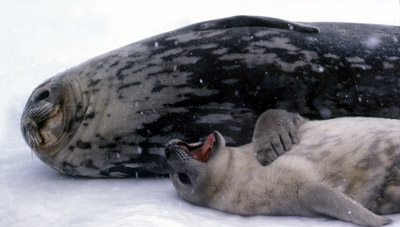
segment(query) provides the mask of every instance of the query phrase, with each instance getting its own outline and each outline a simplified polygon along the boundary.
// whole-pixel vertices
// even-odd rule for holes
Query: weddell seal
[[[237,146],[250,142],[250,136],[257,118],[264,110],[274,108],[296,111],[311,119],[353,115],[399,118],[398,100],[400,100],[400,75],[399,70],[400,28],[395,26],[335,23],[311,23],[303,24],[265,17],[238,16],[198,23],[134,43],[97,57],[50,78],[34,90],[27,103],[21,119],[22,134],[28,144],[39,158],[61,173],[77,176],[100,177],[114,177],[159,174],[167,174],[164,145],[173,138],[185,140],[196,140],[198,135],[215,129],[230,136],[226,138],[228,144]]]
[[[173,140],[168,143],[165,151],[170,167],[170,178],[175,188],[183,199],[194,204],[213,208],[222,211],[244,215],[293,215],[313,217],[326,216],[362,225],[377,226],[389,223],[390,219],[375,214],[388,214],[400,212],[400,138],[400,120],[377,118],[353,117],[314,121],[299,120],[299,134],[301,141],[266,167],[259,164],[254,156],[270,147],[269,141],[263,140],[264,130],[270,131],[269,119],[262,116],[257,123],[254,135],[254,142],[238,147],[227,147],[222,135],[216,131],[207,137],[204,143],[189,144],[180,140]],[[262,158],[257,157],[261,162]]]

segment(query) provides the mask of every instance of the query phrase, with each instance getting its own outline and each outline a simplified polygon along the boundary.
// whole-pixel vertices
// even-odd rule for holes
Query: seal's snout
[[[53,162],[52,158],[62,153],[70,142],[74,134],[79,128],[80,124],[84,118],[87,107],[88,96],[81,92],[79,84],[74,77],[65,79],[63,74],[49,79],[34,89],[26,104],[22,115],[20,124],[22,136],[31,149],[45,162],[50,161],[52,167],[59,169]]]
[[[49,81],[43,84],[34,90],[25,108],[21,121],[22,134],[29,145],[33,148],[45,145],[46,147],[55,143],[62,127],[63,117],[63,113],[61,107],[61,96],[54,93],[56,87]]]
[[[60,110],[60,105],[54,104],[50,102],[45,101],[42,99],[36,103],[32,103],[31,107],[27,111],[25,115],[22,120],[22,129],[23,135],[26,139],[29,145],[32,146],[42,144],[50,144],[56,140],[55,131],[60,128],[62,120],[62,113]]]
[[[167,157],[168,162],[182,162],[187,161],[190,157],[190,156],[189,152],[185,150],[182,146],[185,146],[183,141],[177,140],[171,140],[166,146],[165,153],[166,159]]]

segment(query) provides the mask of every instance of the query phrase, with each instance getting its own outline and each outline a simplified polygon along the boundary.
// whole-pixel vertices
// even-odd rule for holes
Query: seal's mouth
[[[30,110],[28,116],[25,118],[26,122],[23,128],[23,134],[27,141],[30,146],[50,146],[57,142],[57,140],[62,132],[63,124],[63,112],[59,105],[55,105],[47,103],[43,105]]]
[[[57,106],[48,117],[50,117],[48,119],[40,123],[38,128],[39,133],[43,140],[42,139],[42,144],[50,146],[56,142],[58,137],[61,132],[62,127],[63,123],[63,114],[59,106]]]
[[[192,155],[192,157],[198,160],[203,162],[207,162],[209,159],[212,151],[216,142],[216,136],[215,138],[214,134],[210,134],[204,143],[200,146],[196,148],[195,147],[191,149],[186,145],[182,144],[177,146],[179,146],[182,147]]]
[[[187,159],[187,155],[199,161],[204,162],[209,161],[212,156],[216,153],[219,146],[219,137],[218,132],[214,132],[208,136],[205,142],[193,143],[190,144],[179,140],[173,140],[167,144],[166,152],[166,156],[169,161],[175,160],[184,161]]]

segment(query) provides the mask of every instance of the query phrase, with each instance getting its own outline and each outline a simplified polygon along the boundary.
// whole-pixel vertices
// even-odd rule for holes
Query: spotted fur
[[[206,134],[211,130],[216,129],[231,136],[226,138],[229,144],[235,145],[244,144],[251,140],[250,135],[258,115],[266,109],[278,107],[289,110],[296,110],[309,118],[331,117],[343,115],[362,115],[399,117],[397,101],[400,97],[399,90],[399,27],[388,26],[332,23],[317,23],[301,24],[271,18],[240,16],[199,23],[137,42],[97,57],[70,69],[48,80],[34,90],[26,105],[21,122],[23,135],[29,145],[41,159],[53,168],[65,174],[95,177],[110,176],[131,176],[151,174],[165,174],[167,170],[163,149],[164,144],[173,138],[196,140],[199,132]],[[53,116],[51,111],[40,112],[46,105],[59,106],[60,110]],[[372,38],[381,42],[368,42]]]

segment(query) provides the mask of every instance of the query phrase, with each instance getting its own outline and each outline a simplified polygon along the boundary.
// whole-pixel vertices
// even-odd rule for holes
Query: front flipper
[[[308,33],[319,33],[319,28],[312,26],[284,20],[275,18],[254,16],[247,16],[241,15],[243,16],[236,16],[225,18],[213,20],[202,22],[187,26],[182,29],[188,29],[198,31],[204,30],[221,29],[235,28],[242,27],[257,27],[274,28],[301,32]]]
[[[368,226],[379,226],[391,223],[391,219],[373,213],[354,200],[344,194],[339,192],[336,190],[321,184],[311,184],[301,187],[298,191],[298,200],[301,207],[305,209],[299,212],[299,214],[309,216],[326,216],[361,225]]]
[[[292,148],[293,145],[299,142],[298,129],[306,120],[298,114],[291,113],[285,110],[271,109],[262,114],[257,121],[253,135],[253,150],[258,161],[263,165],[267,165],[271,163],[281,155]]]

